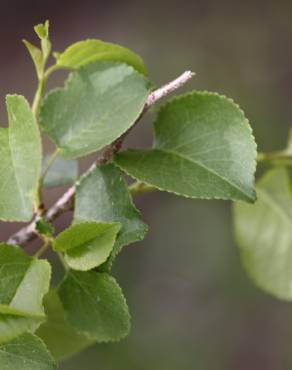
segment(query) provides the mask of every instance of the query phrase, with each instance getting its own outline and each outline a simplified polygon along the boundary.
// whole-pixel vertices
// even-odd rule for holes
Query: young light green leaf
[[[90,337],[98,342],[118,341],[128,334],[130,327],[130,318],[127,305],[121,290],[114,278],[105,273],[101,273],[93,271],[84,272],[70,271],[61,285],[58,292],[68,319],[71,324],[78,330],[82,331]]]
[[[48,20],[43,24],[39,24],[34,27],[34,29],[36,33],[40,39],[48,39],[49,37],[49,22]]]
[[[107,260],[112,250],[118,233],[120,229],[120,223],[85,222],[73,225],[58,235],[53,244],[53,248],[57,251],[65,252],[65,260],[72,269],[86,271],[99,266]]]
[[[141,57],[132,51],[119,45],[104,42],[100,40],[92,39],[78,42],[70,46],[62,53],[56,54],[57,66],[65,68],[77,69],[87,64],[99,61],[115,61],[129,64],[142,74],[147,75],[146,69],[143,61]]]
[[[148,229],[146,224],[142,221],[139,213],[133,203],[129,193],[127,184],[120,170],[111,164],[98,167],[93,171],[82,178],[76,189],[76,194],[74,216],[74,222],[81,222],[93,220],[107,222],[120,222],[122,226],[117,238],[116,242],[108,262],[108,267],[112,262],[114,257],[118,254],[122,247],[129,244],[143,239]]]
[[[48,95],[41,110],[41,124],[44,130],[56,144],[60,150],[61,156],[67,159],[72,159],[84,156],[101,149],[119,137],[132,126],[142,111],[148,96],[148,82],[131,67],[123,64],[112,62],[98,62],[89,65],[73,73],[64,88],[53,92]]]
[[[43,60],[43,68],[50,54],[51,50],[51,43],[49,37],[49,21],[47,21],[43,24],[39,24],[34,27],[34,29],[41,41],[42,50]]]
[[[66,160],[58,156],[57,156],[52,165],[49,169],[44,179],[44,187],[54,187],[70,185],[74,184],[78,177],[78,161],[74,160]],[[52,154],[44,158],[43,165],[43,172],[45,171],[52,158]]]
[[[50,279],[50,266],[48,262],[44,260],[39,260],[28,256],[20,247],[12,246],[5,244],[0,244],[0,343],[6,342],[27,331],[32,332],[36,330],[45,317],[42,302],[43,297],[48,291]]]
[[[33,214],[33,203],[35,202],[37,195],[38,182],[41,170],[41,143],[40,134],[34,117],[27,101],[22,96],[10,95],[7,98],[7,106],[9,122],[9,128],[0,128],[0,219],[6,221],[29,221]]]
[[[44,304],[47,317],[47,321],[41,325],[37,332],[37,334],[45,343],[51,353],[56,360],[62,360],[76,354],[87,347],[93,344],[94,340],[90,339],[73,328],[65,318],[65,313],[61,302],[56,291],[52,290],[44,297]]]
[[[284,168],[277,168],[268,172],[258,183],[257,187],[258,201],[253,205],[249,205],[241,203],[237,203],[234,207],[235,229],[235,234],[241,253],[243,264],[251,277],[259,287],[281,299],[292,300],[292,294],[292,196],[290,188],[288,173]]]
[[[0,345],[0,358],[1,370],[53,370],[57,369],[56,363],[40,338],[30,333],[27,333],[20,336],[9,342]]]
[[[155,124],[155,141],[153,150],[131,150],[118,154],[114,162],[130,175],[141,181],[161,189],[191,198],[201,198],[238,199],[250,202],[254,201],[256,197],[254,189],[254,176],[256,165],[256,146],[249,124],[242,111],[231,100],[217,94],[205,92],[193,92],[170,101],[160,111]]]
[[[40,218],[36,223],[36,225],[35,227],[37,232],[42,235],[46,237],[53,237],[55,230],[54,226],[48,220],[44,218]]]
[[[29,52],[35,66],[38,78],[40,79],[41,78],[44,66],[43,54],[41,50],[37,47],[26,40],[23,40],[24,43],[26,47]]]

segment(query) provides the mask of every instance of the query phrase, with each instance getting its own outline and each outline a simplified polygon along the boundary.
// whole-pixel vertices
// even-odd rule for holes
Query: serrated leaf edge
[[[161,106],[158,113],[153,125],[155,131],[155,125],[156,125],[160,115],[164,109],[165,109],[171,104],[197,94],[202,95],[213,96],[217,96],[222,100],[226,100],[230,102],[233,106],[239,110],[243,117],[246,125],[250,133],[251,139],[253,143],[254,149],[253,173],[253,184],[255,184],[255,177],[257,161],[257,144],[254,137],[253,132],[248,120],[245,115],[244,112],[237,103],[235,103],[233,99],[220,94],[215,92],[210,92],[205,90],[199,91],[195,91],[189,92],[181,95],[170,98],[167,102],[162,105]],[[227,200],[238,201],[238,199],[233,197],[220,197],[216,196],[208,197],[204,197],[200,196],[196,197],[192,197],[184,193],[179,193],[172,190],[162,188],[154,184],[144,181],[143,181],[146,185],[153,186],[159,190],[162,191],[184,197],[190,199],[198,199],[213,200],[211,199],[220,200]],[[114,157],[114,164],[122,171],[128,175],[136,180],[140,180],[131,174],[116,162]],[[248,196],[251,202],[256,201],[256,194],[254,199],[252,199]],[[153,145],[151,148],[157,150]],[[162,151],[167,152],[166,149]],[[147,149],[149,151],[152,149]],[[155,144],[155,137],[154,142]]]
[[[87,64],[71,72],[65,82],[63,87],[59,87],[51,90],[44,98],[41,107],[41,111],[48,99],[50,99],[52,95],[56,94],[60,94],[64,92],[68,92],[74,76],[90,66],[96,64],[107,64],[109,63],[117,65],[123,65],[130,69],[144,80],[145,84],[145,89],[150,93],[150,89],[149,82],[145,76],[137,71],[137,70],[130,65],[120,62],[112,61],[97,61]],[[62,148],[52,139],[43,125],[42,115],[40,115],[40,126],[44,133],[46,133],[51,140],[52,140],[59,150],[59,154],[63,159],[70,160],[78,159],[86,156],[101,150],[107,146],[111,144],[125,134],[135,123],[138,118],[139,118],[145,107],[147,98],[143,107],[139,111],[135,119],[130,126],[123,130],[119,136],[115,140],[106,142],[102,147],[98,147],[93,152],[92,150],[84,154],[75,156],[69,155],[64,154],[64,149]]]
[[[100,39],[87,39],[83,40],[80,40],[69,46],[62,52],[60,53],[54,53],[55,55],[54,56],[56,60],[57,64],[60,68],[78,70],[84,66],[74,68],[65,66],[61,64],[59,64],[59,59],[61,59],[62,55],[68,52],[69,53],[76,45],[80,45],[82,43],[88,43],[94,41],[102,42],[103,43],[112,46],[117,46],[120,48],[124,49],[129,52],[136,57],[140,64],[141,69],[134,68],[132,64],[127,63],[123,60],[120,61],[114,60],[117,61],[132,67],[140,74],[144,76],[145,78],[148,75],[145,63],[142,57],[134,51],[124,46],[110,42],[107,42]],[[105,61],[115,61],[113,60],[109,58],[109,59],[102,60]],[[95,62],[88,62],[90,63],[86,63],[86,65],[90,64]],[[141,73],[143,69],[144,73]]]

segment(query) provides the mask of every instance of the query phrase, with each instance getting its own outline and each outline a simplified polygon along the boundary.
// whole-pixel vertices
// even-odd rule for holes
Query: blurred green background
[[[238,251],[232,236],[232,211],[230,202],[216,201],[193,201],[162,193],[141,196],[136,202],[150,228],[149,234],[142,243],[125,248],[115,265],[114,272],[125,292],[132,314],[132,330],[130,336],[119,344],[97,345],[63,364],[61,370],[147,370],[151,369],[168,370],[290,370],[292,366],[292,305],[278,301],[258,290],[249,280],[241,266]],[[0,62],[0,121],[6,125],[4,98],[6,93],[20,93],[32,98],[36,83],[33,67],[21,42],[22,38],[35,40],[31,26],[48,18],[51,22],[51,36],[55,50],[62,50],[72,42],[87,38],[98,38],[128,46],[143,56],[150,72],[150,77],[156,85],[164,84],[188,68],[198,74],[186,88],[205,89],[219,92],[231,97],[239,103],[250,120],[260,150],[275,150],[285,145],[287,131],[292,120],[292,44],[291,1],[170,1],[68,1],[52,0],[45,2],[27,0],[21,2],[1,1],[0,22],[1,57]],[[147,146],[151,141],[151,121],[154,116],[150,114],[126,142],[128,146]],[[0,240],[4,240],[20,225],[0,223]],[[51,203],[64,189],[46,193]],[[60,229],[70,221],[68,215],[57,222]],[[51,81],[52,86],[60,83],[64,75],[59,74]]]

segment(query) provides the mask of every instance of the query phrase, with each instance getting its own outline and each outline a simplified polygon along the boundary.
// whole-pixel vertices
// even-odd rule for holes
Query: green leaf
[[[106,261],[110,254],[114,245],[120,227],[120,223],[112,223],[86,222],[73,225],[58,235],[53,244],[53,248],[57,251],[65,252],[65,260],[72,269],[86,271],[94,268],[100,265]]]
[[[43,69],[44,67],[44,63],[43,54],[41,50],[37,47],[26,40],[23,40],[24,43],[26,47],[29,52],[35,66],[38,78],[40,79],[42,76]]]
[[[34,335],[26,333],[10,342],[0,345],[0,358],[1,370],[52,370],[57,369],[56,363],[47,349],[41,339]]]
[[[51,43],[49,39],[49,21],[47,21],[43,24],[39,24],[34,27],[34,29],[41,41],[42,50],[43,58],[43,68],[50,54],[51,50]]]
[[[122,226],[117,238],[113,251],[108,262],[111,264],[114,258],[119,252],[123,246],[127,245],[136,241],[142,240],[146,234],[148,227],[143,222],[138,211],[133,204],[131,196],[129,193],[127,184],[120,170],[111,164],[98,167],[93,171],[87,175],[82,177],[80,182],[77,186],[76,191],[74,218],[74,222],[81,222],[93,220],[107,222],[119,222]]]
[[[75,160],[66,160],[58,156],[57,156],[52,165],[49,169],[45,177],[44,182],[44,187],[54,187],[70,185],[74,184],[78,177],[78,162]],[[43,165],[43,172],[47,167],[52,158],[52,154],[44,158]]]
[[[60,151],[61,156],[67,159],[71,159],[81,157],[101,149],[119,137],[132,126],[142,111],[148,96],[148,82],[130,66],[113,62],[98,62],[87,66],[73,73],[64,88],[52,92],[47,96],[41,111],[41,124],[43,129],[56,144]]]
[[[132,51],[119,45],[104,42],[100,40],[92,39],[78,42],[70,46],[62,54],[56,54],[57,64],[60,67],[73,69],[77,69],[87,64],[99,61],[115,61],[129,64],[142,74],[147,75],[146,69],[143,61],[141,57]]]
[[[35,120],[28,103],[24,97],[15,95],[7,97],[7,106],[9,122],[9,128],[0,128],[0,219],[6,221],[29,221],[33,214],[33,203],[36,201],[38,184],[41,168],[41,143],[40,134]]]
[[[101,273],[93,271],[84,272],[70,271],[61,285],[59,289],[59,295],[68,319],[71,324],[77,329],[83,332],[93,339],[99,342],[118,341],[128,334],[130,327],[130,318],[126,302],[121,290],[114,278],[105,273]]]
[[[21,334],[27,331],[31,332],[35,331],[40,324],[45,318],[42,302],[43,297],[48,291],[50,279],[50,266],[48,262],[44,260],[40,260],[30,257],[19,247],[12,246],[5,244],[0,244],[0,343],[8,341]]]
[[[41,325],[36,334],[41,337],[56,360],[62,360],[71,356],[79,352],[94,343],[94,340],[88,338],[73,328],[65,318],[65,313],[61,302],[56,291],[52,289],[45,297],[44,301],[45,309],[48,319],[45,323]]]
[[[131,176],[143,182],[161,189],[191,198],[202,198],[237,199],[252,202],[256,199],[254,188],[254,176],[256,165],[256,146],[249,124],[243,113],[233,101],[217,94],[205,92],[193,92],[170,101],[160,111],[154,126],[155,130],[154,148],[150,150],[131,150],[118,154],[115,158],[115,163]]]
[[[235,204],[234,208],[235,228],[235,233],[238,244],[240,248],[242,260],[246,270],[259,287],[281,299],[292,300],[292,198],[290,187],[288,174],[286,170],[282,168],[277,168],[268,172],[258,183],[257,187],[258,201],[253,205],[248,205],[240,203]]]
[[[38,233],[47,237],[53,237],[55,230],[54,226],[46,219],[44,218],[40,218],[36,223],[36,229]]]
[[[34,27],[34,29],[36,33],[40,39],[48,39],[49,37],[49,22],[48,20],[43,24],[39,24]]]

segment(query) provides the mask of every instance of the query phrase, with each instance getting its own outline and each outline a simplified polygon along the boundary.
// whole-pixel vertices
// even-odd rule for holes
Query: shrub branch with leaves
[[[52,47],[49,36],[49,23],[34,27],[41,43],[40,48],[28,42],[24,41],[34,63],[38,79],[38,87],[31,107],[23,96],[7,95],[8,128],[0,128],[0,220],[8,222],[21,221],[29,223],[0,245],[0,358],[1,370],[48,370],[57,368],[56,362],[73,355],[94,343],[120,340],[130,332],[130,317],[127,305],[121,289],[111,273],[112,265],[124,246],[142,240],[148,229],[132,200],[133,196],[159,190],[190,198],[233,200],[236,233],[244,264],[255,282],[269,293],[284,299],[292,299],[292,236],[290,229],[292,214],[291,184],[289,167],[292,160],[291,141],[287,149],[276,153],[257,154],[255,141],[249,124],[242,111],[232,100],[215,93],[195,91],[170,99],[160,108],[154,123],[154,139],[152,148],[146,150],[136,149],[120,150],[128,134],[153,105],[185,84],[195,75],[188,70],[173,81],[155,90],[149,81],[143,60],[135,53],[121,46],[94,40],[81,41],[71,46],[61,53],[54,53],[55,63],[47,68]],[[64,278],[55,288],[50,285],[51,266],[43,256],[50,247],[59,257],[64,267]],[[46,81],[58,69],[66,69],[71,72],[64,86],[46,94]],[[43,188],[65,185],[69,188],[53,206],[46,210]],[[56,236],[52,221],[69,209],[73,209],[72,225]],[[254,179],[257,161],[267,162],[274,167],[259,182],[255,190]],[[96,160],[85,173],[78,177],[78,159],[93,153],[98,153]],[[55,152],[42,158],[42,135],[47,135],[55,145]],[[33,257],[29,255],[22,248],[35,237],[44,241]],[[128,175],[135,180],[129,185],[124,175]]]

